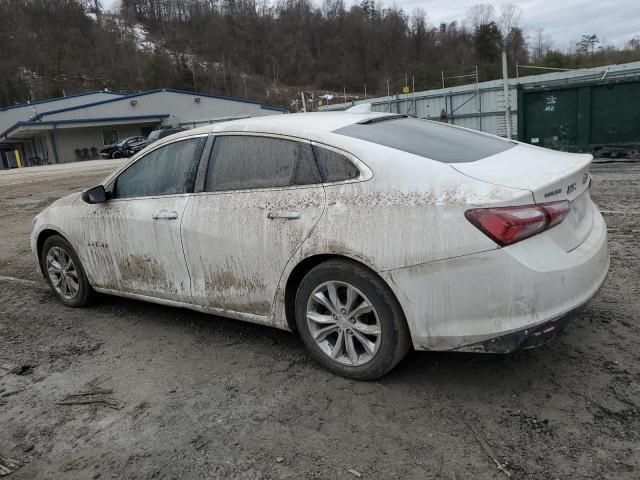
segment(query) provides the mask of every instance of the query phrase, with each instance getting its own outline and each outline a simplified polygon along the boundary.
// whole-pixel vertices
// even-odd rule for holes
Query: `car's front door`
[[[83,261],[87,266],[87,272],[94,287],[185,302],[191,302],[190,282],[181,243],[180,226],[185,207],[192,191],[197,165],[206,141],[207,136],[197,136],[169,143],[153,150],[142,157],[117,176],[111,188],[110,199],[104,203],[87,205],[83,220],[85,224],[85,257]]]
[[[270,313],[276,290],[282,273],[288,261],[316,225],[324,209],[325,195],[310,143],[291,139],[251,135],[223,135],[215,138],[201,192],[193,194],[187,205],[183,219],[182,236],[186,260],[191,277],[192,295],[195,303],[215,309],[265,316]]]

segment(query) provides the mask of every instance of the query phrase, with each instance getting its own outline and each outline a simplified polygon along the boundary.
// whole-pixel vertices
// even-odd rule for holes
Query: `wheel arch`
[[[67,237],[59,231],[52,228],[46,228],[39,232],[36,241],[36,252],[38,263],[39,270],[43,277],[45,276],[42,266],[42,249],[46,240],[52,236],[57,235],[61,237],[70,243]]]
[[[297,327],[295,319],[295,295],[302,280],[307,273],[317,266],[331,260],[340,260],[349,263],[356,264],[364,268],[377,277],[388,287],[404,316],[406,322],[406,316],[403,307],[391,285],[381,276],[367,264],[359,260],[345,255],[324,253],[326,254],[316,254],[303,259],[292,269],[287,278],[284,294],[284,304],[285,318],[287,325],[291,331],[297,331]]]

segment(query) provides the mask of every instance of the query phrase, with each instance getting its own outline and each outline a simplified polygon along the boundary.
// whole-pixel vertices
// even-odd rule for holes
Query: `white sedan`
[[[60,199],[35,217],[31,242],[40,270],[59,299],[68,306],[85,306],[96,291],[187,308],[298,332],[311,355],[329,370],[356,379],[373,379],[386,373],[400,361],[411,346],[417,350],[504,352],[540,345],[554,336],[566,323],[570,313],[590,299],[603,283],[609,266],[606,225],[589,196],[591,156],[556,152],[448,125],[390,114],[310,113],[244,119],[179,133],[149,146],[96,187]]]

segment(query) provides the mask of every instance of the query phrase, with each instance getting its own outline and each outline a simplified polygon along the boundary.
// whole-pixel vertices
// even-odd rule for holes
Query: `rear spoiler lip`
[[[574,191],[566,192],[565,178],[574,175],[578,172],[586,169],[587,174],[593,159],[593,155],[589,154],[582,154],[554,151],[521,142],[514,141],[517,145],[515,149],[510,149],[506,151],[468,164],[462,163],[451,163],[447,165],[460,174],[478,181],[501,187],[530,192],[534,203],[544,203],[562,200],[571,200],[581,194],[589,185],[588,179],[579,186],[577,185]],[[512,155],[519,148],[530,150],[540,150],[547,154],[554,154],[571,156],[575,159],[581,157],[582,161],[573,164],[569,166],[564,170],[556,172],[554,176],[555,180],[541,181],[539,185],[510,185],[505,182],[495,181],[485,178],[481,178],[469,172],[462,170],[463,165],[472,165],[477,166],[482,162],[503,156]],[[549,196],[542,198],[540,196],[553,191],[558,190],[559,185],[562,185],[562,189]],[[542,190],[546,193],[541,194]]]

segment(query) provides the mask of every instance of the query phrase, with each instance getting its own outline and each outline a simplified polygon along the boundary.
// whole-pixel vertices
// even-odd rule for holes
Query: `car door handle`
[[[302,215],[300,211],[269,211],[267,215],[268,219],[288,219],[286,220],[300,219]]]
[[[152,216],[153,219],[166,219],[170,220],[177,219],[179,214],[175,211],[169,211],[164,209],[154,213]]]

